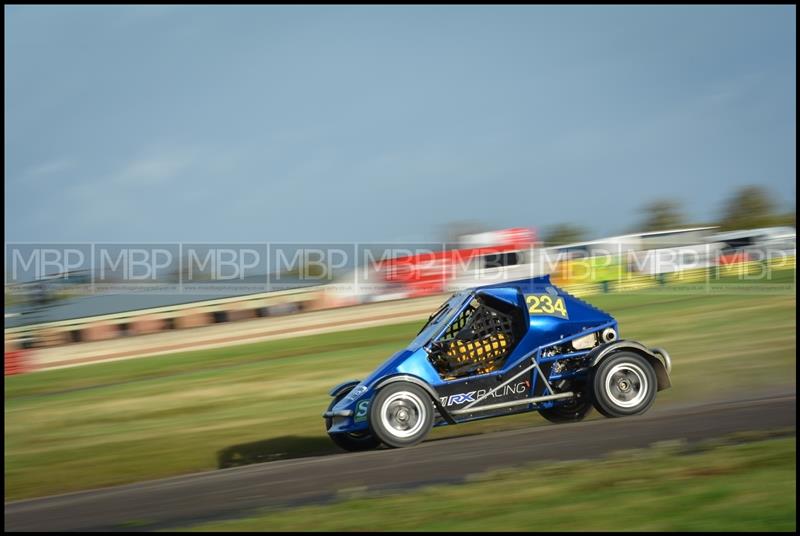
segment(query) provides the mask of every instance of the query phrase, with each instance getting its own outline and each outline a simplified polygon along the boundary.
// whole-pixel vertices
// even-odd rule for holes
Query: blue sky
[[[422,6],[56,7],[5,7],[5,217],[7,241],[441,241],[447,222],[476,219],[488,228],[526,226],[542,229],[560,221],[583,225],[594,237],[631,230],[647,201],[668,196],[684,203],[687,216],[694,221],[712,220],[731,191],[745,184],[765,185],[788,209],[794,208],[796,165],[796,7],[750,7]]]

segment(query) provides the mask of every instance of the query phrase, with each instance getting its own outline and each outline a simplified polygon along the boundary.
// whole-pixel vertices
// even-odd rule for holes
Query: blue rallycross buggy
[[[324,415],[328,435],[338,446],[351,451],[371,449],[379,446],[404,447],[420,443],[434,426],[453,424],[534,410],[553,423],[581,421],[593,407],[608,418],[642,414],[653,405],[657,392],[670,387],[671,358],[664,349],[647,347],[636,341],[620,339],[616,320],[607,313],[553,285],[548,276],[479,287],[454,294],[429,319],[411,343],[388,359],[363,381],[347,381],[331,389],[332,402]]]

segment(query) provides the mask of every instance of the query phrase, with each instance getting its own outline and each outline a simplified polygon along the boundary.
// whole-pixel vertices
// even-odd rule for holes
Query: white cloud
[[[36,179],[44,178],[64,172],[75,167],[76,162],[70,158],[62,158],[47,161],[40,163],[26,169],[22,176],[22,180],[31,179],[38,180]]]
[[[65,170],[74,166],[74,162],[69,159],[61,159],[59,160],[47,162],[41,164],[33,167],[28,170],[28,174],[33,175],[39,175],[56,173]]]
[[[136,158],[130,161],[111,175],[108,180],[109,184],[120,186],[154,186],[163,184],[174,180],[190,167],[193,161],[193,156],[185,151],[180,151],[167,154],[151,154]]]

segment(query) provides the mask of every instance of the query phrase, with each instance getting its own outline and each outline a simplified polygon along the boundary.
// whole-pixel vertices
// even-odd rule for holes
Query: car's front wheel
[[[594,406],[599,412],[608,417],[620,417],[640,414],[646,411],[651,407],[655,400],[657,389],[657,377],[653,366],[641,355],[631,352],[619,352],[612,355],[602,361],[594,370],[592,376],[592,393]]]
[[[357,432],[328,433],[329,437],[336,445],[345,450],[350,451],[359,451],[370,450],[376,448],[380,445],[380,440],[376,439],[369,431]],[[328,412],[343,398],[348,394],[349,390],[336,396],[329,405]],[[326,430],[330,429],[332,422],[332,417],[325,417]]]
[[[387,446],[395,448],[412,446],[422,441],[427,435],[432,427],[434,419],[434,406],[428,394],[420,387],[410,383],[402,382],[396,382],[385,386],[377,392],[370,407],[369,424],[372,434]]]

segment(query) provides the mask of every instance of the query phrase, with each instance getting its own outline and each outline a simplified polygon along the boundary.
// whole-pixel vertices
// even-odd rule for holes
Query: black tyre
[[[593,371],[591,381],[593,405],[599,412],[607,417],[621,417],[641,414],[647,411],[654,403],[657,391],[657,376],[651,364],[641,355],[631,352],[619,352],[613,354],[602,361]]]
[[[568,401],[550,408],[543,408],[539,410],[540,415],[549,421],[555,423],[561,423],[578,422],[584,419],[593,407],[592,400],[587,386],[584,382],[579,384],[559,386],[559,391],[572,391],[576,393],[576,396]]]
[[[368,430],[363,432],[343,433],[327,433],[334,443],[341,448],[348,451],[359,451],[370,450],[376,448],[380,445],[380,441],[373,436]],[[328,408],[328,412],[343,398],[348,394],[348,390],[334,397]],[[326,431],[332,426],[332,417],[326,417],[325,420]]]
[[[410,383],[402,382],[396,382],[388,385],[378,391],[372,401],[369,416],[369,424],[372,434],[387,446],[395,448],[412,446],[422,441],[431,430],[434,420],[435,407],[429,395],[420,387]]]

